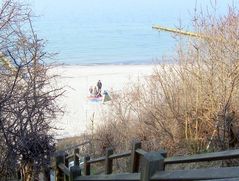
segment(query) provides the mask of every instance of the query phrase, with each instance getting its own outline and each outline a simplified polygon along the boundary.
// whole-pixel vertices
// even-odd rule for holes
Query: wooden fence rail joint
[[[131,160],[131,168],[130,172],[133,173],[134,173],[138,172],[140,159],[140,155],[137,151],[136,153],[137,150],[141,149],[141,142],[137,141],[135,143],[134,141],[132,145]]]
[[[61,166],[64,167],[65,165],[65,157],[66,153],[62,151],[63,152],[59,151],[61,152],[57,152],[55,158],[55,170],[56,168],[55,173],[56,181],[62,181],[66,180],[64,179],[65,175],[64,177],[64,172],[61,167]]]
[[[75,165],[76,166],[72,166],[70,169],[70,181],[74,181],[78,176],[81,176],[81,171],[80,167]]]
[[[144,153],[143,162],[143,168],[141,174],[140,180],[143,181],[150,181],[151,176],[152,176],[158,171],[164,170],[164,157],[163,157],[161,152],[150,152],[145,154]]]
[[[79,153],[79,149],[77,148],[75,149],[74,150],[74,155],[73,153],[74,157],[73,155],[74,160],[74,164],[75,166],[79,166],[79,155],[78,157]]]
[[[112,173],[113,165],[113,159],[109,158],[110,155],[113,155],[113,149],[112,148],[108,148],[106,151],[105,166],[105,174],[111,174]]]
[[[90,175],[90,171],[91,167],[90,162],[89,164],[90,156],[88,155],[84,157],[84,175]]]

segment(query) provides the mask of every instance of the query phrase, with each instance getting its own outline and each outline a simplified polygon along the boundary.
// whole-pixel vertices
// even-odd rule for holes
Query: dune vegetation
[[[136,83],[123,92],[112,95],[112,100],[109,104],[110,110],[103,115],[101,120],[102,124],[92,130],[89,137],[92,141],[97,154],[103,154],[107,147],[111,147],[118,151],[127,150],[132,140],[141,140],[145,149],[150,150],[157,150],[161,148],[166,149],[169,155],[184,154],[189,154],[236,148],[238,145],[238,129],[239,117],[238,113],[239,97],[239,43],[238,39],[239,35],[239,13],[237,9],[233,7],[229,7],[226,15],[218,17],[217,15],[200,12],[195,15],[192,22],[193,31],[200,35],[197,37],[190,37],[178,34],[173,34],[178,41],[175,51],[176,53],[175,57],[160,61],[161,63],[155,66],[154,73],[144,79]]]

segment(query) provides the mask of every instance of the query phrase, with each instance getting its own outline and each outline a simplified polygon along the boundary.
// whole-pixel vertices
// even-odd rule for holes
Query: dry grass
[[[112,147],[118,152],[129,149],[131,141],[137,139],[143,141],[143,147],[148,150],[158,150],[160,147],[166,149],[170,155],[188,154],[233,148],[237,147],[238,139],[238,130],[239,80],[239,43],[238,39],[239,35],[239,12],[235,9],[229,8],[228,14],[223,17],[217,18],[212,15],[199,14],[193,23],[195,30],[205,37],[196,39],[180,36],[177,50],[177,56],[172,60],[156,66],[153,74],[145,79],[133,85],[123,92],[113,96],[110,106],[110,114],[106,114],[102,118],[105,122],[92,132],[94,145],[97,154],[102,154],[107,147]]]

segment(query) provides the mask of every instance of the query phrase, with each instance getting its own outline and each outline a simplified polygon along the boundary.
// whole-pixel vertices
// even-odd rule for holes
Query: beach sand
[[[103,85],[102,88],[103,92],[105,90],[109,92],[116,91],[122,91],[128,86],[134,82],[142,78],[151,74],[153,70],[154,65],[95,65],[87,66],[73,65],[69,66],[59,66],[52,69],[50,73],[56,74],[61,76],[56,80],[57,86],[62,87],[63,85],[65,92],[64,96],[59,100],[59,104],[63,107],[65,112],[63,116],[57,118],[54,124],[58,128],[57,135],[60,137],[66,137],[79,135],[87,131],[87,127],[89,129],[91,124],[91,120],[94,114],[96,123],[101,110],[105,108],[106,105],[99,102],[93,102],[89,100],[89,86],[96,86],[98,80],[102,80],[101,81]]]

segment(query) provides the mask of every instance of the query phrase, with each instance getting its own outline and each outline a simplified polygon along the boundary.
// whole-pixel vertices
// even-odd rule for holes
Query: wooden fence
[[[172,181],[187,180],[226,180],[230,181],[239,180],[239,167],[232,167],[210,168],[193,169],[185,170],[165,170],[166,165],[196,162],[212,161],[232,159],[239,159],[239,150],[233,150],[218,152],[201,154],[189,156],[185,156],[173,157],[167,158],[167,154],[164,150],[160,150],[157,152],[147,152],[141,149],[141,142],[135,142],[132,146],[132,150],[122,153],[113,153],[113,149],[107,149],[105,156],[98,158],[91,158],[88,156],[84,156],[84,161],[83,170],[80,169],[79,158],[79,149],[75,149],[73,155],[68,155],[64,152],[60,152],[56,155],[55,160],[55,175],[56,181],[146,181],[153,180],[151,181],[162,180],[166,181],[168,180]],[[113,159],[123,158],[124,157],[131,157],[131,162],[129,172],[125,173],[112,174],[113,172]],[[91,175],[91,165],[100,162],[104,162],[105,166],[105,173],[102,175]],[[73,159],[74,161],[74,166],[68,168],[69,163],[69,159]]]

